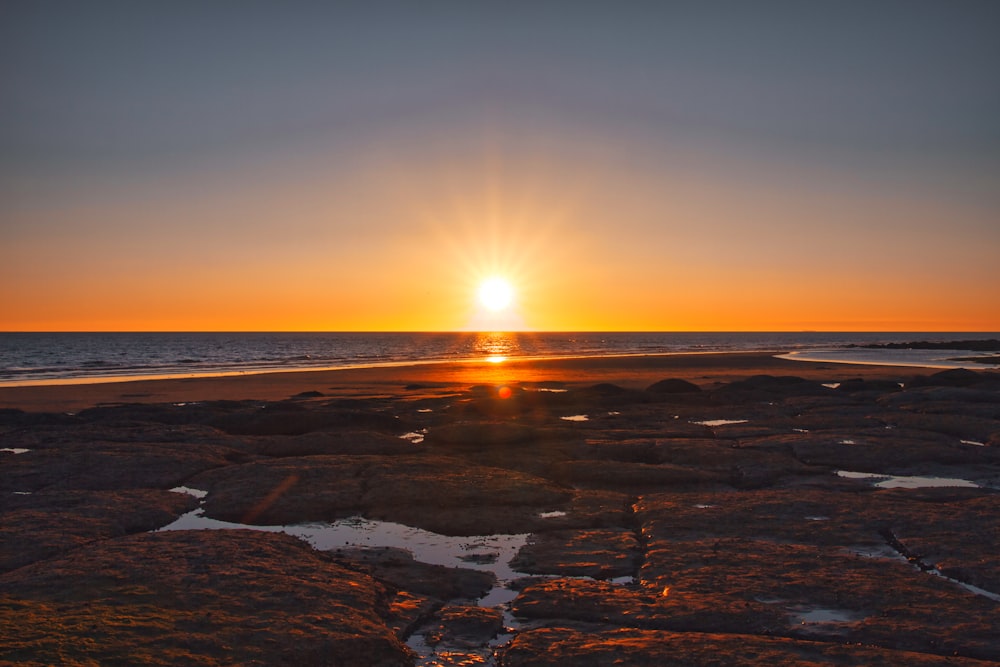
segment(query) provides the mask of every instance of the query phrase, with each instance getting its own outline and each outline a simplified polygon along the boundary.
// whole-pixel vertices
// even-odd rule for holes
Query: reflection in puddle
[[[579,415],[573,415],[560,417],[560,419],[567,421],[578,422],[588,421],[589,419],[588,415],[581,414]]]
[[[515,555],[527,542],[529,534],[510,534],[452,537],[396,523],[371,520],[356,516],[330,523],[260,526],[222,521],[205,517],[203,508],[199,508],[180,517],[176,521],[158,530],[245,529],[284,533],[302,539],[318,550],[328,551],[344,548],[375,548],[386,547],[402,549],[411,553],[415,561],[449,567],[458,567],[491,572],[497,579],[497,585],[474,603],[482,607],[499,607],[503,613],[504,629],[485,645],[477,647],[439,643],[435,646],[428,645],[424,633],[428,628],[416,629],[405,643],[418,654],[416,665],[479,665],[494,664],[494,650],[510,641],[520,626],[509,611],[510,604],[520,592],[509,587],[513,581],[530,575],[514,571],[510,564]],[[204,498],[207,492],[187,487],[175,487],[172,491]],[[634,576],[611,578],[610,583],[618,585],[635,584]],[[561,511],[540,512],[540,518],[552,518],[567,515]]]
[[[890,546],[886,544],[874,544],[872,545],[858,545],[843,548],[843,551],[849,554],[866,558],[895,560],[908,562],[906,558]]]
[[[408,441],[414,444],[419,444],[423,442],[428,429],[420,429],[419,431],[406,433],[399,436],[400,438]]]
[[[827,608],[799,606],[790,608],[791,615],[794,620],[801,625],[810,624],[850,624],[858,622],[866,618],[866,614],[844,610]]]
[[[940,577],[961,587],[974,594],[982,596],[995,601],[1000,602],[1000,594],[995,593],[947,576],[940,572],[937,568],[926,570],[930,574]]]
[[[171,492],[180,493],[190,495],[201,500],[207,496],[207,491],[192,488],[184,486],[178,486],[170,489]]]
[[[5,448],[0,448],[0,452],[7,452],[15,454],[22,454],[31,451],[30,449],[22,448],[17,448],[3,447]]]
[[[900,476],[872,473],[847,471],[839,470],[837,476],[850,479],[859,479],[881,480],[873,483],[877,488],[896,488],[909,489],[943,487],[983,488],[978,484],[966,479],[923,476]]]
[[[964,439],[959,441],[963,444],[972,445],[981,447],[985,447],[986,445],[985,443],[977,441],[971,440],[966,440]]]
[[[757,597],[756,601],[771,605],[780,605],[789,615],[790,620],[797,625],[836,625],[853,624],[867,618],[867,614],[850,610],[838,609],[801,604],[791,604],[790,600],[779,598],[771,598]]]
[[[712,427],[727,425],[747,423],[750,420],[742,419],[731,420],[723,419],[716,419],[712,420],[695,421],[691,423]]]
[[[410,551],[417,561],[451,567],[461,567],[492,572],[502,584],[514,578],[516,573],[509,566],[510,561],[527,540],[528,534],[451,537],[396,523],[370,520],[360,517],[353,517],[330,523],[260,526],[221,521],[203,516],[203,509],[199,508],[182,516],[172,523],[158,530],[246,529],[285,533],[302,539],[318,550],[330,550],[347,547],[394,547]]]

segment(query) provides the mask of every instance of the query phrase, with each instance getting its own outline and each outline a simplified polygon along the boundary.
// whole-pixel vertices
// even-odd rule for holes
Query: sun
[[[478,297],[481,304],[486,308],[491,311],[497,312],[505,309],[513,302],[514,291],[510,283],[502,277],[493,277],[484,281],[480,286],[478,292]]]

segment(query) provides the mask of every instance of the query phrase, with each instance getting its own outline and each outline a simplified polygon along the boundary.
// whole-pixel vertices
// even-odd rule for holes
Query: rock
[[[864,392],[883,393],[895,393],[903,390],[898,382],[887,380],[867,380],[860,378],[841,381],[836,388],[837,391],[848,393]]]
[[[726,483],[729,474],[714,473],[696,468],[666,464],[625,463],[614,461],[575,460],[566,462],[558,466],[554,471],[557,478],[572,486],[593,489],[622,490],[628,489],[634,492],[649,492],[675,489],[694,488]]]
[[[593,529],[589,530],[555,531],[531,535],[526,545],[521,548],[511,565],[516,571],[532,574],[545,574],[567,576],[586,576],[598,579],[607,579],[635,575],[641,558],[639,545],[634,532],[626,529]]]
[[[0,576],[0,626],[26,629],[6,637],[0,651],[0,660],[36,664],[127,664],[172,665],[181,663],[216,664],[315,664],[400,666],[411,664],[409,652],[396,638],[384,620],[389,611],[383,589],[370,578],[335,565],[293,537],[252,531],[176,531],[142,534],[92,544],[67,557],[31,565]]]
[[[207,470],[226,466],[245,458],[242,453],[224,447],[207,445],[193,446],[183,443],[69,442],[29,451],[10,458],[3,463],[3,474],[0,478],[0,492],[32,492],[44,489],[51,490],[81,489],[86,490],[117,490],[143,488],[167,489],[183,484],[194,475]]]
[[[988,379],[983,374],[967,369],[949,369],[927,376],[921,376],[914,379],[912,383],[913,386],[937,386],[966,387],[978,384]]]
[[[378,580],[405,591],[446,601],[458,599],[474,600],[486,595],[496,584],[496,579],[491,573],[464,568],[453,568],[414,561],[411,553],[401,549],[386,547],[382,548],[349,548],[336,550],[331,553],[338,561],[347,564],[353,569],[363,568],[366,572]]]
[[[713,391],[713,395],[725,397],[731,395],[735,398],[750,398],[754,400],[765,400],[774,396],[791,395],[824,394],[832,391],[820,383],[795,376],[786,376],[756,375],[743,380],[734,381]]]
[[[325,396],[323,392],[312,390],[314,391],[306,391],[298,393],[291,397],[293,399],[303,399],[320,398]]]
[[[682,379],[664,379],[653,384],[646,388],[647,392],[662,394],[680,394],[701,393],[701,388],[697,385]]]
[[[89,543],[162,527],[198,505],[195,498],[185,494],[149,489],[116,491],[85,491],[81,490],[47,491],[23,495],[5,495],[0,502],[0,572],[12,570],[35,562],[62,555]]]
[[[439,443],[448,445],[459,444],[481,447],[500,445],[528,444],[544,439],[547,434],[536,427],[516,423],[499,421],[487,422],[462,422],[447,424],[431,429],[427,436],[428,443],[433,444]]]
[[[872,646],[847,645],[771,637],[632,629],[592,631],[559,627],[534,629],[520,632],[502,653],[500,664],[504,667],[605,667],[609,665],[627,665],[633,667],[692,667],[725,665],[735,667],[755,667],[762,664],[779,665],[885,665],[889,667],[978,667],[984,664],[977,660],[889,650]]]
[[[448,648],[474,648],[484,646],[500,632],[503,626],[500,609],[469,606],[450,605],[443,608],[438,612],[434,623],[425,632],[426,642],[430,645],[446,644]]]
[[[394,435],[372,431],[347,429],[342,430],[314,432],[293,436],[262,436],[247,442],[247,449],[257,454],[274,457],[289,457],[338,454],[347,455],[380,455],[411,454],[424,450],[423,446]]]
[[[329,521],[358,513],[426,528],[451,535],[479,534],[483,531],[465,532],[476,525],[482,514],[495,510],[498,517],[516,516],[519,508],[529,516],[537,506],[560,505],[572,496],[570,492],[546,480],[512,470],[472,465],[456,458],[411,455],[407,456],[315,456],[274,459],[216,470],[193,479],[191,483],[210,491],[205,504],[207,515],[218,519],[263,525]],[[437,514],[450,510],[459,517],[458,526],[445,531]]]
[[[251,409],[246,409],[217,416],[211,419],[210,424],[228,433],[236,435],[299,435],[312,432],[345,428],[375,430],[402,433],[408,429],[396,416],[375,411],[320,407],[300,402],[280,402],[258,405]]]

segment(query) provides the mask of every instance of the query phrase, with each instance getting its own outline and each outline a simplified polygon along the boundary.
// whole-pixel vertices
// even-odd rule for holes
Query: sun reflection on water
[[[485,355],[486,360],[491,363],[501,363],[520,351],[520,346],[517,335],[505,332],[481,332],[476,335],[476,339],[473,344],[474,353]]]

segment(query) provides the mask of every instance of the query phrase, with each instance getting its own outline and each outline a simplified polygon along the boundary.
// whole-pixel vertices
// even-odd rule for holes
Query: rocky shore
[[[635,361],[522,365],[477,373],[381,371],[376,383],[303,374],[293,392],[287,377],[273,383],[285,396],[234,400],[189,387],[183,401],[150,395],[74,409],[39,410],[38,394],[22,393],[28,411],[8,406],[0,417],[0,662],[23,664],[500,665],[506,667],[553,665],[987,665],[1000,661],[1000,373],[826,366],[705,356],[634,369]]]

